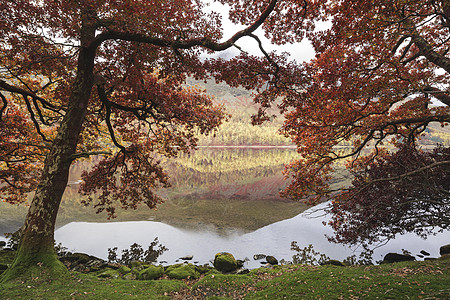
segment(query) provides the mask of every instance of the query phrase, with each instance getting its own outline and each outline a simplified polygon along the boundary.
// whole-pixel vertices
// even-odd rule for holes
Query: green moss
[[[143,299],[171,299],[175,298],[194,299],[338,299],[416,299],[421,297],[431,299],[450,299],[450,290],[446,287],[450,286],[450,260],[435,260],[436,261],[394,263],[380,266],[359,266],[341,267],[329,265],[325,266],[291,265],[270,269],[262,268],[254,270],[245,275],[208,273],[190,288],[181,280],[128,281],[119,279],[99,278],[90,274],[71,272],[66,276],[44,279],[40,277],[29,278],[24,281],[11,281],[0,284],[0,299]],[[167,268],[171,270],[184,266],[179,265]]]
[[[38,252],[22,250],[19,250],[12,264],[5,272],[0,275],[0,282],[4,282],[17,279],[24,280],[35,277],[48,278],[58,278],[62,276],[66,276],[68,272],[67,268],[59,260],[54,249],[47,251],[42,251]]]
[[[0,250],[0,264],[12,264],[14,260],[16,253],[15,251],[9,250]]]
[[[237,269],[237,262],[233,255],[229,253],[225,252],[220,252],[222,253],[217,253],[215,256],[214,263],[214,267],[218,270],[222,272],[229,272],[233,271]]]
[[[119,266],[118,272],[123,275],[126,274],[131,273],[131,268],[130,268],[126,266],[121,266],[120,268]]]
[[[194,265],[190,264],[176,264],[178,265],[169,266],[165,273],[171,278],[178,279],[185,279],[189,277],[194,279],[199,278],[199,274],[196,270]]]
[[[164,268],[161,266],[149,266],[140,272],[137,277],[140,280],[152,280],[160,278],[164,273]]]

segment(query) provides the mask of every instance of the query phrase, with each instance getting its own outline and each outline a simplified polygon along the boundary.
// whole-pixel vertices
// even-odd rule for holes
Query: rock
[[[195,279],[199,278],[199,274],[196,270],[195,266],[191,264],[176,264],[178,265],[173,265],[168,267],[165,273],[168,277],[176,279],[183,279],[190,278]]]
[[[6,246],[6,242],[4,241],[0,241],[0,249]]]
[[[222,253],[217,253],[215,256],[214,263],[214,267],[221,272],[231,272],[236,270],[237,268],[237,262],[233,255],[229,253],[225,252],[220,252]]]
[[[196,271],[201,274],[204,274],[212,270],[213,270],[213,268],[207,265],[202,265],[204,266],[195,266]]]
[[[129,263],[129,267],[133,269],[136,268],[142,268],[142,263],[138,261],[132,261]]]
[[[262,254],[255,254],[254,256],[253,254],[253,259],[256,260],[260,260],[266,258],[266,255]]]
[[[422,250],[421,249],[420,253],[425,256],[430,256],[430,253],[426,252],[428,251]]]
[[[60,258],[60,260],[68,261],[71,262],[75,262],[78,264],[84,264],[88,262],[93,259],[88,255],[83,253],[72,253],[72,254]]]
[[[236,270],[235,274],[240,275],[244,275],[249,273],[250,271],[248,269],[242,268],[238,268],[240,269]]]
[[[193,259],[193,255],[187,255],[178,259],[182,260],[192,260]]]
[[[131,268],[130,268],[126,266],[121,266],[117,269],[120,274],[124,275],[130,273],[131,273]]]
[[[327,261],[322,264],[323,265],[328,265],[343,266],[345,267],[346,265],[342,262],[338,260],[331,259]]]
[[[120,275],[118,271],[117,270],[109,269],[105,269],[102,273],[98,274],[97,277],[102,278],[111,278],[116,279],[120,277]]]
[[[140,271],[137,277],[140,280],[152,280],[160,278],[164,273],[164,267],[162,266],[150,266]]]
[[[415,259],[414,257],[410,255],[406,255],[395,253],[390,253],[386,254],[382,262],[383,263],[390,263],[406,261],[414,261]]]
[[[440,254],[441,256],[446,254],[450,254],[450,244],[446,244],[448,245],[445,245],[441,247],[440,248]]]
[[[278,260],[273,256],[267,256],[266,259],[267,262],[272,265],[278,265]]]
[[[132,273],[128,273],[124,275],[123,275],[122,279],[127,280],[134,280],[136,279],[136,275]]]
[[[59,257],[59,259],[68,269],[72,271],[76,271],[84,273],[92,272],[96,272],[109,266],[105,261],[99,258],[82,253],[71,253],[65,256]]]
[[[440,257],[439,256],[439,260],[446,260],[450,259],[450,254],[445,254]]]
[[[245,262],[244,260],[236,260],[237,264],[237,267],[238,269],[243,267]]]

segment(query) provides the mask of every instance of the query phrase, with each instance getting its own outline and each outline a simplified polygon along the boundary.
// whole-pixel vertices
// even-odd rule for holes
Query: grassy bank
[[[66,278],[50,281],[43,281],[38,277],[28,282],[13,282],[0,285],[0,299],[450,299],[450,259],[440,259],[435,261],[397,263],[377,266],[354,266],[350,267],[294,265],[288,266],[277,266],[272,269],[259,268],[245,275],[224,275],[213,271],[196,280],[173,280],[165,278],[159,280],[141,281],[128,281],[120,279],[102,279],[94,276],[73,272]]]

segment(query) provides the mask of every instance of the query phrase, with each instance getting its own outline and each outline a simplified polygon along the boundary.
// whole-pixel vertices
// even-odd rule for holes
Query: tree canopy
[[[223,0],[219,2],[229,5],[231,21],[245,26],[227,39],[222,38],[221,18],[218,13],[204,13],[204,1],[154,0],[13,1],[7,0],[0,3],[0,135],[0,195],[5,201],[16,203],[24,200],[28,192],[35,191],[22,232],[22,237],[16,260],[3,276],[7,279],[28,272],[39,262],[54,271],[62,269],[56,258],[53,246],[53,233],[56,216],[68,177],[69,167],[74,160],[93,155],[105,155],[90,172],[84,174],[81,192],[87,196],[98,192],[99,196],[94,205],[114,217],[116,207],[132,208],[143,202],[153,208],[160,200],[154,193],[155,187],[168,185],[168,178],[154,154],[170,156],[196,147],[196,133],[208,134],[224,121],[226,115],[221,107],[214,106],[210,98],[201,91],[183,86],[187,76],[202,80],[212,77],[219,81],[226,80],[258,92],[265,88],[275,72],[276,55],[261,48],[263,58],[251,56],[245,53],[230,61],[208,58],[208,54],[228,49],[244,36],[250,37],[261,43],[254,30],[262,26],[267,37],[279,44],[302,39],[305,29],[312,25],[301,22],[297,18],[306,15],[308,2],[264,0],[245,1]],[[85,203],[91,203],[95,200],[88,197]]]
[[[405,231],[415,231],[422,235],[426,226],[448,229],[449,183],[448,179],[450,162],[445,148],[429,155],[417,149],[417,141],[432,122],[437,122],[446,127],[450,119],[450,95],[449,91],[450,3],[446,1],[319,1],[322,5],[314,20],[329,20],[329,29],[307,33],[316,51],[316,58],[298,68],[302,79],[287,87],[282,107],[287,110],[286,119],[282,131],[294,141],[302,158],[288,165],[287,176],[293,180],[284,195],[297,199],[308,198],[311,203],[331,197],[332,226],[337,230],[335,240],[349,242],[372,242]],[[340,160],[347,160],[346,167],[356,180],[346,189],[332,190],[330,184],[333,172],[340,167],[336,163]],[[343,142],[352,143],[351,149],[338,149]]]

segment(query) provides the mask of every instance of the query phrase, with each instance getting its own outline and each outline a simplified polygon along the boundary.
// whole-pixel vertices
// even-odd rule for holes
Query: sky
[[[305,39],[301,43],[282,45],[283,46],[276,45],[272,45],[270,41],[266,37],[265,39],[263,31],[260,27],[255,33],[262,41],[264,49],[268,52],[275,51],[279,53],[284,52],[288,52],[290,55],[290,59],[299,62],[307,61],[314,57],[314,51],[310,42]],[[229,6],[227,4],[226,6],[216,2],[206,0],[204,1],[210,4],[205,8],[205,12],[215,11],[221,14],[224,31],[224,36],[223,40],[227,40],[236,32],[245,28],[245,26],[233,24],[228,17]],[[257,43],[253,38],[245,37],[238,40],[236,43],[243,50],[253,55],[263,56],[263,55],[259,49]],[[225,58],[230,58],[239,54],[239,51],[236,46],[216,55]]]

